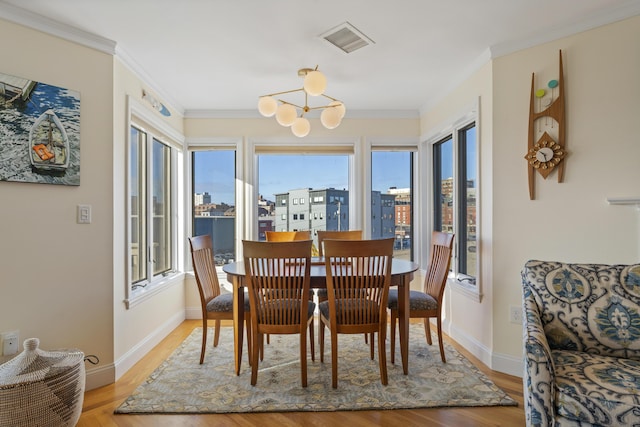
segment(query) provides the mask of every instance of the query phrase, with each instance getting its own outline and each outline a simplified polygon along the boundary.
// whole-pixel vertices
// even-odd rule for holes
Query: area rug
[[[308,387],[302,388],[300,378],[299,353],[299,337],[295,335],[271,335],[269,344],[265,344],[264,360],[260,362],[256,387],[250,384],[251,371],[247,361],[245,346],[240,376],[234,374],[232,327],[222,327],[219,347],[211,347],[213,329],[209,328],[209,341],[204,364],[200,365],[201,328],[196,328],[186,340],[114,412],[123,414],[166,413],[219,413],[370,410],[442,407],[498,406],[514,406],[518,403],[512,399],[451,346],[445,343],[446,364],[441,363],[436,336],[432,346],[426,345],[422,325],[411,325],[410,336],[409,375],[404,375],[401,367],[399,343],[396,343],[396,362],[393,366],[387,356],[388,386],[383,386],[380,381],[376,346],[376,359],[371,361],[369,349],[362,335],[339,335],[338,340],[339,353],[338,368],[338,389],[331,387],[331,363],[330,338],[325,343],[325,362],[320,364],[318,342],[316,342],[316,361],[308,360]]]

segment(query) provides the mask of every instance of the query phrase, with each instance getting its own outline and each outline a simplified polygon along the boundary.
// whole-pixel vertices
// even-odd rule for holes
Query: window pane
[[[152,190],[153,198],[152,202],[153,216],[153,274],[156,275],[171,270],[172,262],[171,229],[172,225],[171,218],[171,157],[170,148],[154,138],[152,152]]]
[[[463,175],[459,182],[464,183],[462,194],[461,206],[464,206],[460,213],[461,217],[460,232],[460,242],[463,244],[460,250],[460,272],[472,276],[476,276],[476,270],[477,266],[476,259],[477,256],[476,251],[477,247],[476,236],[476,203],[477,181],[477,154],[476,131],[475,124],[461,130],[459,138],[460,138],[461,165],[460,170]]]
[[[453,192],[454,188],[453,175],[453,140],[451,136],[433,145],[433,149],[434,195],[434,230],[453,233]]]
[[[213,243],[215,260],[216,264],[221,265],[233,261],[235,257],[235,206],[236,202],[235,181],[236,150],[209,150],[192,152],[194,198],[193,203],[193,235],[211,235]],[[260,228],[262,226],[262,217],[267,215],[268,211],[260,201],[258,203]],[[259,233],[265,233],[261,228]]]
[[[146,173],[145,160],[146,156],[145,151],[145,143],[146,135],[137,129],[132,127],[130,138],[130,159],[129,184],[131,216],[130,219],[130,256],[131,280],[133,284],[147,279],[146,274],[146,242],[145,238],[146,216],[145,204],[146,196],[144,184]]]
[[[412,260],[412,212],[412,182],[413,154],[408,151],[373,151],[371,160],[372,164],[371,171],[372,192],[371,197],[371,235],[373,239],[395,237],[394,257]]]
[[[269,216],[260,217],[260,221],[271,221],[266,227],[257,227],[260,231],[259,240],[265,240],[264,231],[268,230],[283,231],[295,231],[310,230],[313,238],[317,242],[317,230],[349,230],[349,193],[348,189],[349,155],[298,155],[260,154],[258,158],[258,187],[261,202],[268,206]]]

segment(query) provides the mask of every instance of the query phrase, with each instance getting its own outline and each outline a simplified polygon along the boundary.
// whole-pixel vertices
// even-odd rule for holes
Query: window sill
[[[459,293],[476,302],[480,303],[483,295],[480,293],[477,285],[471,285],[465,282],[459,281],[453,278],[448,279],[451,288],[455,291]]]
[[[136,289],[130,293],[129,298],[125,299],[124,302],[127,309],[129,309],[146,301],[158,294],[183,282],[185,275],[183,272],[177,272],[168,276],[160,278],[143,288]]]

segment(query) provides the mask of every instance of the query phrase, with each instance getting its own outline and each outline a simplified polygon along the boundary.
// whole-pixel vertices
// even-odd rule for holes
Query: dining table
[[[400,344],[403,373],[408,375],[409,312],[409,301],[410,283],[419,267],[417,263],[407,260],[392,258],[391,282],[390,286],[398,288],[398,311]],[[233,292],[233,317],[234,339],[234,358],[236,375],[240,375],[241,360],[243,345],[243,334],[245,273],[244,262],[240,261],[225,264],[222,269],[227,275],[227,280],[232,284]],[[320,257],[312,257],[310,269],[310,289],[321,289],[326,288],[326,269],[324,259]]]

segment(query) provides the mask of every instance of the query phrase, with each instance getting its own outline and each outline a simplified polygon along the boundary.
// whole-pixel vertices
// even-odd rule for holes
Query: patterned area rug
[[[250,385],[251,370],[247,362],[245,345],[240,376],[234,374],[232,350],[233,346],[232,327],[222,327],[219,347],[212,348],[213,329],[209,329],[208,347],[204,364],[200,365],[201,328],[196,328],[172,355],[165,361],[116,409],[115,413],[221,413],[398,409],[410,408],[517,405],[515,401],[500,389],[452,347],[445,344],[447,363],[441,363],[436,336],[431,347],[425,343],[423,326],[411,324],[410,336],[409,375],[404,375],[399,358],[399,342],[396,351],[396,364],[392,366],[387,355],[389,385],[383,386],[380,382],[377,354],[375,360],[370,359],[369,348],[362,335],[339,335],[338,389],[331,388],[331,364],[330,339],[325,340],[325,363],[319,362],[319,343],[316,341],[316,362],[308,361],[308,388],[301,388],[299,360],[299,339],[297,335],[271,335],[269,345],[265,344],[264,360],[260,364],[256,387]]]

